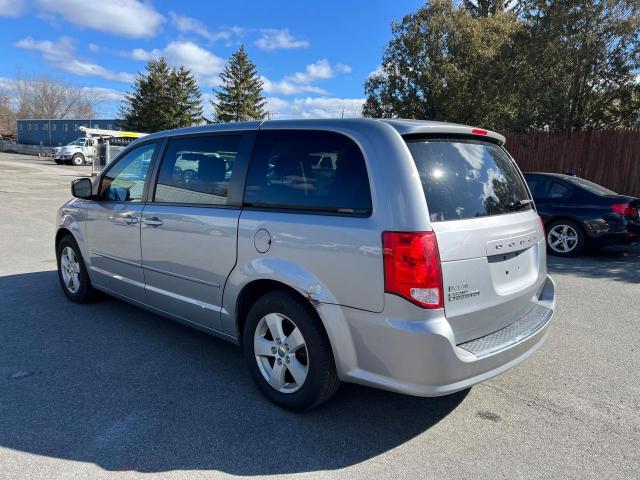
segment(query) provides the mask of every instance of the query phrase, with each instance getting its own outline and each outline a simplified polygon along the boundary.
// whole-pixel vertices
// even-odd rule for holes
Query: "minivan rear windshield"
[[[473,140],[460,139],[408,138],[407,144],[417,167],[430,214],[430,220],[434,222],[466,219],[504,214],[532,209],[532,203],[522,177],[514,163],[503,148],[493,143]]]

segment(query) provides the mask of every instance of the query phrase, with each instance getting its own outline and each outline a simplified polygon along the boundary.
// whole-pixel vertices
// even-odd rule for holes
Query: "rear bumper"
[[[640,241],[640,228],[636,230],[635,226],[622,233],[610,233],[597,237],[590,237],[589,242],[595,245],[601,246],[612,245],[626,245]]]
[[[406,301],[397,298],[398,305],[389,305],[382,315],[334,306],[322,305],[317,308],[327,328],[334,352],[339,374],[342,380],[417,396],[440,396],[462,390],[499,374],[523,361],[542,345],[548,333],[555,304],[555,285],[548,276],[530,318],[523,318],[499,331],[477,340],[456,345],[452,331],[441,310],[428,312],[431,316],[425,320],[425,310],[418,309],[421,318],[399,320],[386,312],[406,310]],[[338,325],[336,316],[340,310],[347,327]],[[334,315],[330,320],[326,315]],[[390,298],[390,303],[397,301]]]

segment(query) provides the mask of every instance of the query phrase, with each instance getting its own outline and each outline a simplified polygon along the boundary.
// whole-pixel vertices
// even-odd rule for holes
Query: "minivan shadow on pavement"
[[[69,302],[61,292],[55,271],[0,276],[0,446],[34,454],[93,463],[107,470],[153,472],[176,470],[209,469],[239,475],[284,474],[343,468],[382,454],[426,431],[462,403],[468,391],[435,399],[409,397],[352,385],[344,385],[337,396],[323,407],[300,416],[282,410],[268,402],[255,387],[246,368],[241,350],[220,340],[108,297],[86,306]]]
[[[640,283],[640,245],[630,245],[628,246],[614,246],[588,252],[581,256],[574,258],[564,258],[548,255],[548,266],[551,274],[571,274],[588,278],[603,278],[626,283]]]

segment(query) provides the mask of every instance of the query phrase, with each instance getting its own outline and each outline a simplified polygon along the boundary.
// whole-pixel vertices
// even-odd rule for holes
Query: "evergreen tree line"
[[[214,119],[207,119],[203,114],[202,93],[192,72],[184,66],[170,68],[165,58],[150,59],[147,63],[145,71],[138,74],[131,92],[126,93],[119,112],[121,126],[129,130],[150,133],[163,130],[179,128],[204,123],[243,121],[263,119],[266,115],[264,108],[266,102],[262,94],[263,83],[258,74],[255,66],[248,56],[243,46],[231,56],[220,77],[222,86],[215,92],[215,101],[211,101],[213,107]]]
[[[640,3],[636,0],[491,0],[454,2],[450,0],[430,0],[415,12],[392,24],[392,37],[384,52],[380,68],[366,80],[363,115],[373,117],[399,117],[448,121],[522,132],[540,130],[558,131],[589,127],[640,126]]]

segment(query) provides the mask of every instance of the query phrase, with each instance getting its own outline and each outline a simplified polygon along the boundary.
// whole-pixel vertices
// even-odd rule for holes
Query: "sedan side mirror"
[[[73,181],[71,185],[71,192],[74,197],[82,199],[95,199],[92,190],[92,181],[88,178],[80,178]]]

